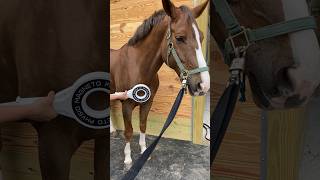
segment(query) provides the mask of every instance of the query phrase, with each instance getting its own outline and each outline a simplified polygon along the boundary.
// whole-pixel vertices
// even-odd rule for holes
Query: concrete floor
[[[152,155],[150,160],[145,165],[138,175],[137,180],[210,180],[209,155],[209,147],[205,146],[191,144],[191,142],[185,141],[162,138]],[[110,154],[111,180],[116,180],[121,179],[128,169],[124,164],[124,155],[123,151],[125,142],[124,144],[123,132],[119,132],[110,139],[111,149]],[[140,147],[138,143],[139,135],[135,133],[131,146],[133,163],[137,159],[140,154]],[[153,141],[154,137],[148,135],[146,139],[148,145]]]
[[[311,102],[307,109],[308,121],[306,127],[304,144],[303,157],[300,168],[300,180],[319,180],[320,174],[320,98],[317,99],[312,102]]]

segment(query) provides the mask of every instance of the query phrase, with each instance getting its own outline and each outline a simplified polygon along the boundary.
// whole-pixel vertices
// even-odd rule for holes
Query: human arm
[[[0,106],[0,123],[18,121],[24,119],[29,119],[35,121],[48,121],[55,118],[58,114],[54,111],[53,104],[55,94],[52,90],[51,93],[50,91],[47,97],[45,97],[41,98],[33,103],[28,105],[16,105]]]
[[[126,100],[128,98],[127,93],[127,91],[123,92],[117,92],[110,95],[110,100]]]

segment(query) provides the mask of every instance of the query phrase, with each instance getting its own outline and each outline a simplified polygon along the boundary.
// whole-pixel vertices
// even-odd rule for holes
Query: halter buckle
[[[186,70],[185,70],[181,72],[180,76],[182,80],[182,88],[185,88],[186,90],[187,86],[187,81],[189,74],[190,73]]]
[[[169,67],[169,57],[172,51],[173,47],[173,43],[171,42],[169,42],[167,48],[168,48],[167,53],[166,62]]]
[[[167,32],[167,36],[166,38],[168,41],[171,37],[171,32],[170,25]]]
[[[244,51],[251,45],[247,32],[249,30],[244,27],[241,27],[242,30],[238,33],[233,35],[230,35],[227,39],[227,41],[229,41],[232,47],[234,52],[238,49],[241,49],[241,51]],[[237,39],[241,41],[242,38],[243,40],[244,38],[245,42],[244,44],[236,44],[236,41]]]
[[[187,79],[189,75],[189,71],[185,70],[183,70],[180,75],[181,79],[183,80],[187,80]]]
[[[230,79],[229,81],[233,83],[239,84],[241,81],[243,74],[245,63],[245,58],[243,57],[237,57],[235,58],[234,58],[229,69],[229,71],[231,75],[230,74]]]
[[[173,42],[169,42],[168,44],[168,48],[170,51],[173,47]]]

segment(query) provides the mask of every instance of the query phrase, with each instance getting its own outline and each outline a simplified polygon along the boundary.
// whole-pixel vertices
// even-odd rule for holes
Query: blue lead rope
[[[159,135],[154,141],[144,152],[139,158],[133,165],[129,170],[126,175],[121,179],[124,180],[133,180],[138,174],[140,170],[141,170],[145,163],[148,159],[158,143],[161,138],[163,134],[170,125],[172,122],[178,110],[184,95],[185,88],[182,88],[179,92],[166,121]]]
[[[210,123],[211,131],[210,140],[211,138],[210,147],[210,166],[211,168],[214,161],[220,146],[228,127],[231,118],[236,104],[239,93],[240,87],[239,85],[235,83],[231,83],[225,90],[218,102],[215,110],[211,117]]]

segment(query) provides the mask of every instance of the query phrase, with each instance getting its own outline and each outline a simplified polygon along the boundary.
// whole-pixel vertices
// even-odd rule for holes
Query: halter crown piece
[[[186,88],[187,86],[187,80],[190,75],[206,71],[210,70],[209,69],[206,65],[206,67],[201,67],[190,70],[186,69],[182,63],[178,55],[173,43],[172,38],[171,26],[171,22],[169,22],[169,25],[167,33],[167,55],[166,62],[169,67],[169,59],[170,55],[172,55],[179,68],[180,72],[180,78],[182,81],[182,87]]]

